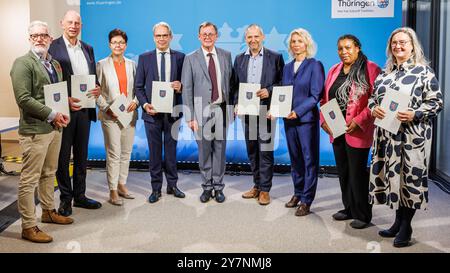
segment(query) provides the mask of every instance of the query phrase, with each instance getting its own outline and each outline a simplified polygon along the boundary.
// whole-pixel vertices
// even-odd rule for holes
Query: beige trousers
[[[58,163],[58,159],[61,143],[62,133],[57,130],[47,134],[19,135],[19,141],[23,151],[23,161],[18,191],[18,206],[22,221],[22,228],[26,229],[37,225],[36,219],[35,190],[38,186],[38,196],[42,209],[51,210],[55,209],[54,202],[54,188],[55,174]]]
[[[102,120],[102,127],[104,138],[106,153],[106,164],[108,185],[110,190],[117,190],[119,184],[126,184],[129,169],[129,165],[135,133],[135,127],[133,121],[127,128],[119,127],[119,124],[111,120]]]

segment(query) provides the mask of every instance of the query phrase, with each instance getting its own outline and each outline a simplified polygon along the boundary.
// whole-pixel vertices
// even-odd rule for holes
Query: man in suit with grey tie
[[[174,126],[179,126],[177,122],[181,115],[176,109],[181,104],[182,96],[181,73],[185,54],[171,49],[170,44],[173,37],[171,28],[166,22],[160,22],[154,25],[153,30],[154,41],[156,46],[155,50],[140,55],[136,75],[136,95],[143,110],[142,117],[144,121],[148,143],[150,156],[149,165],[151,180],[152,192],[148,199],[150,203],[156,203],[161,197],[161,191],[163,180],[163,169],[165,174],[167,182],[167,194],[170,194],[177,198],[184,198],[185,194],[177,187],[178,178],[176,162],[176,152],[178,127],[174,128]],[[173,104],[175,108],[172,114],[168,113],[158,113],[152,103],[152,81],[166,81],[171,82],[171,85],[175,92]],[[163,157],[163,146],[164,148],[164,160]]]
[[[215,47],[218,33],[217,27],[212,22],[204,22],[199,27],[199,33],[198,37],[201,43],[201,48],[186,56],[184,61],[182,73],[183,101],[185,108],[184,115],[189,127],[194,133],[198,145],[199,167],[203,182],[202,184],[203,192],[199,200],[204,203],[209,201],[213,196],[218,203],[225,202],[223,177],[225,172],[226,129],[233,114],[231,108],[226,105],[232,105],[230,93],[230,83],[232,76],[232,66],[231,53],[222,49]]]

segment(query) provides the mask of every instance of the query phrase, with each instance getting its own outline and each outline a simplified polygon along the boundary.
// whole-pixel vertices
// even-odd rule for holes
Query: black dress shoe
[[[72,210],[71,201],[61,201],[61,202],[58,209],[58,213],[63,216],[67,217],[71,215],[72,214]]]
[[[208,202],[211,199],[212,195],[212,190],[204,190],[200,197],[200,201],[203,203],[204,203]]]
[[[224,195],[222,190],[215,190],[215,200],[219,203],[223,203],[225,200],[225,195]]]
[[[398,230],[397,230],[385,229],[387,230],[382,230],[377,233],[382,237],[388,238],[392,238],[396,237],[396,236],[398,232]]]
[[[102,204],[99,202],[92,199],[90,199],[86,197],[84,197],[84,198],[76,200],[74,200],[74,207],[78,207],[88,209],[98,209],[102,207]]]
[[[399,248],[406,247],[410,245],[411,237],[404,239],[398,239],[397,237],[394,239],[393,246]]]
[[[367,223],[363,221],[356,219],[350,223],[350,226],[355,229],[363,229],[369,226],[369,223]]]
[[[161,191],[153,191],[151,195],[150,195],[148,200],[149,200],[150,203],[154,203],[158,201],[161,196]]]
[[[347,213],[346,210],[341,210],[336,213],[332,215],[332,218],[337,221],[341,221],[345,220],[352,219],[352,216]]]
[[[185,194],[180,190],[176,187],[167,187],[167,194],[173,194],[175,197],[180,198],[185,198]]]

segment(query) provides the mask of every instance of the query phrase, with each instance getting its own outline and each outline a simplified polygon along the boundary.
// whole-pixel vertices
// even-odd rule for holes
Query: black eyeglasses
[[[41,34],[32,34],[31,33],[30,38],[35,41],[39,39],[37,38],[48,39],[50,37],[49,34],[43,33]]]

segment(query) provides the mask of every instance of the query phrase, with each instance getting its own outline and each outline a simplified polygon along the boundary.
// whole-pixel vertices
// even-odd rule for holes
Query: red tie
[[[212,83],[212,87],[211,102],[215,102],[219,97],[218,88],[216,71],[214,59],[212,53],[208,53],[207,55],[209,58],[209,63],[208,70],[210,78]]]

